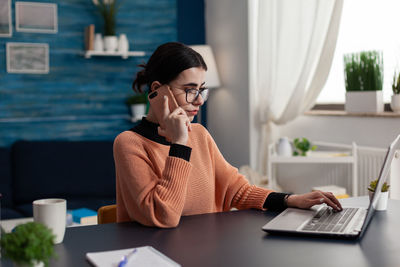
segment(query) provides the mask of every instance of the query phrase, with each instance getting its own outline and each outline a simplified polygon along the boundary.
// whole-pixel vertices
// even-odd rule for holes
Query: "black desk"
[[[111,224],[68,228],[63,243],[55,246],[59,260],[53,260],[51,266],[91,266],[85,259],[85,253],[89,252],[109,250],[149,245],[154,247],[184,266],[310,266],[400,266],[400,201],[390,200],[388,210],[384,212],[377,212],[370,225],[362,241],[330,240],[315,238],[272,236],[262,231],[261,227],[278,213],[250,210],[182,217],[179,227],[172,229],[161,229],[144,227],[136,223]],[[10,266],[8,262],[2,260],[3,266]]]

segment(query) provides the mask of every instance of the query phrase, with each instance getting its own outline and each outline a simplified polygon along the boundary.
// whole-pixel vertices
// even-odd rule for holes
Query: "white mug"
[[[66,225],[66,199],[41,199],[33,201],[33,211],[34,221],[41,223],[45,225],[52,230],[53,234],[56,236],[55,240],[55,244],[58,244],[62,242],[64,237]]]

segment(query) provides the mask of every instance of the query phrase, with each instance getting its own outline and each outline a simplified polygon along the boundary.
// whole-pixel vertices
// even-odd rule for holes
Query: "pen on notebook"
[[[129,260],[129,259],[133,257],[137,251],[137,250],[135,247],[133,250],[126,255],[123,256],[119,263],[118,267],[122,267],[126,266]]]

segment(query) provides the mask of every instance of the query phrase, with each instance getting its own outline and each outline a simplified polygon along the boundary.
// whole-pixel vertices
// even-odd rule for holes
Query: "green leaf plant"
[[[345,77],[345,84],[347,92],[354,91],[377,91],[382,90],[383,80],[383,55],[381,51],[365,51],[358,53],[353,53],[344,55]]]
[[[317,146],[311,146],[311,145],[310,141],[306,138],[297,138],[293,140],[294,147],[293,156],[306,156],[307,152],[307,151],[312,150],[312,151],[316,150]]]
[[[121,4],[120,1],[116,0],[92,0],[95,5],[97,8],[104,21],[104,36],[115,36],[116,34],[116,15],[119,8]]]
[[[140,104],[146,104],[147,102],[147,94],[134,94],[136,95],[132,95],[127,98],[126,103],[129,107],[129,105]]]
[[[377,184],[378,180],[374,180],[372,181],[371,181],[369,185],[368,190],[372,192],[376,192],[375,191]],[[390,185],[389,185],[385,182],[382,187],[381,192],[387,192],[389,189]]]
[[[49,260],[54,254],[54,246],[55,236],[50,229],[42,224],[34,222],[29,222],[18,226],[10,233],[2,234],[0,242],[2,250],[2,256],[11,260],[16,264],[32,266],[36,263],[43,262],[45,266],[48,266]]]
[[[392,89],[394,94],[400,94],[400,72],[396,76],[396,71],[394,74],[392,85]]]

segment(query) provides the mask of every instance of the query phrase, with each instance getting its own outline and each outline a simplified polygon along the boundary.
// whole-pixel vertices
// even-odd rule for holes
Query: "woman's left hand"
[[[306,209],[313,207],[312,206],[321,204],[325,203],[329,206],[338,211],[342,211],[342,207],[340,203],[336,198],[331,192],[314,191],[309,193],[298,195],[290,195],[287,200],[287,203],[288,207],[293,207],[297,208]]]

